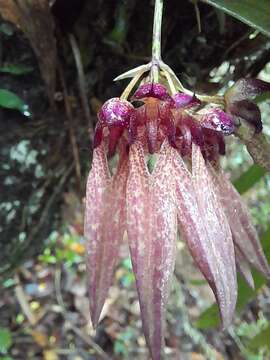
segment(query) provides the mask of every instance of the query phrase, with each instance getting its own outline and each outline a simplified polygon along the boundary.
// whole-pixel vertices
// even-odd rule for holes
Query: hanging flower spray
[[[185,89],[173,71],[161,58],[161,27],[163,0],[155,0],[152,54],[152,61],[120,75],[116,80],[132,79],[120,97],[110,99],[104,103],[99,113],[95,132],[93,160],[87,183],[85,222],[85,235],[87,242],[90,311],[93,325],[96,326],[111,283],[115,266],[118,260],[119,248],[126,230],[140,304],[144,334],[153,360],[161,359],[164,339],[165,309],[175,262],[177,229],[185,241],[196,264],[210,285],[218,303],[223,326],[228,326],[232,320],[237,298],[237,288],[236,269],[238,269],[250,286],[254,287],[250,265],[270,278],[270,268],[264,255],[256,232],[247,209],[238,193],[224,174],[219,164],[219,157],[225,154],[224,137],[233,134],[242,122],[247,122],[256,134],[262,130],[260,111],[251,100],[254,96],[270,90],[270,84],[257,79],[240,79],[222,96],[196,95]],[[111,176],[107,159],[116,153],[119,159],[116,173]],[[151,174],[147,166],[147,158],[156,153],[157,160]]]

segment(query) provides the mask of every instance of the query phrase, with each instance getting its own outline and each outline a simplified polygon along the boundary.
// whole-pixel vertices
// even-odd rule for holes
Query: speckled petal
[[[175,108],[180,109],[178,108],[183,108],[183,109],[195,107],[200,105],[201,103],[201,101],[197,98],[196,97],[194,93],[194,95],[190,95],[185,93],[178,93],[172,96],[174,103]]]
[[[87,263],[89,287],[90,309],[93,326],[97,325],[112,279],[115,265],[118,256],[119,242],[121,241],[125,227],[125,192],[128,169],[128,164],[127,159],[122,159],[119,163],[119,167],[115,176],[111,178],[108,168],[106,156],[102,145],[94,150],[92,168],[89,174],[87,184],[86,203],[84,231],[87,243]]]
[[[165,309],[169,293],[172,274],[174,269],[175,261],[177,226],[177,211],[175,201],[175,192],[174,179],[172,175],[174,167],[173,162],[174,151],[166,139],[160,153],[152,175],[151,184],[151,191],[152,211],[155,221],[152,236],[154,255],[152,266],[153,266],[154,301],[153,306],[154,316],[153,327],[154,331],[153,335],[152,348],[153,359],[159,359],[159,348],[162,344],[164,335]],[[161,329],[158,328],[159,320],[161,323]]]
[[[232,319],[237,297],[237,288],[236,271],[234,247],[230,228],[226,216],[222,210],[222,206],[213,186],[211,177],[208,171],[199,147],[193,143],[192,150],[192,172],[200,216],[203,218],[205,229],[208,235],[208,256],[209,266],[212,270],[214,277],[216,295],[224,327],[228,326]]]
[[[248,263],[268,277],[270,277],[270,269],[262,249],[256,230],[253,225],[251,217],[247,208],[243,200],[240,195],[233,186],[224,173],[220,172],[219,174],[215,172],[213,168],[209,168],[213,177],[213,181],[217,189],[232,231],[234,242],[242,253]]]
[[[198,112],[199,120],[202,127],[210,129],[221,133],[225,135],[229,135],[233,133],[234,129],[234,122],[232,116],[223,111],[220,108],[214,107],[209,109],[204,109]]]
[[[126,100],[125,100],[118,98],[112,98],[108,100],[103,104],[101,109],[98,114],[99,121],[102,125],[107,126],[113,126],[116,124],[119,126],[127,127],[129,122],[129,119],[134,109],[131,103],[130,103]]]
[[[223,325],[225,328],[229,324],[232,318],[236,300],[236,285],[234,256],[231,238],[225,240],[225,233],[220,224],[216,214],[215,196],[208,181],[208,177],[202,157],[200,153],[193,166],[195,180],[180,157],[175,157],[176,185],[176,190],[180,233],[186,242],[195,262],[207,280],[213,291],[219,304]],[[202,165],[203,169],[199,169]]]
[[[164,318],[165,306],[168,295],[170,280],[173,271],[175,259],[176,223],[176,208],[173,199],[174,186],[173,185],[171,148],[166,141],[162,149],[153,174],[149,175],[145,162],[143,149],[137,142],[130,147],[130,172],[127,189],[127,226],[131,255],[136,281],[141,309],[144,333],[153,359],[160,360],[162,353],[165,323]]]
[[[150,200],[150,175],[146,166],[144,156],[144,152],[137,141],[130,146],[129,160],[130,158],[130,170],[127,185],[127,193],[126,197],[127,207],[127,226],[128,238],[134,272],[136,277],[136,281],[139,297],[145,337],[149,340],[149,325],[146,321],[151,317],[149,313],[150,310],[146,298],[150,303],[153,298],[153,290],[151,285],[151,273],[149,272],[152,254],[151,234],[152,222]]]

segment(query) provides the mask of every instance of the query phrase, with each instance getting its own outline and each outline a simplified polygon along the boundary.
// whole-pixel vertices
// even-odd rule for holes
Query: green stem
[[[155,0],[154,20],[153,25],[153,29],[152,50],[152,60],[151,75],[152,81],[157,82],[158,82],[159,74],[159,63],[161,60],[161,32],[162,24],[163,4],[163,0]]]

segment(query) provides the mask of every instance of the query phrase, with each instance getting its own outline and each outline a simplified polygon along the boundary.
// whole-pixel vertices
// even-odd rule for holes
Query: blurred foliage
[[[255,286],[255,290],[249,288],[245,281],[238,275],[238,299],[236,308],[238,312],[242,311],[245,306],[251,299],[255,297],[258,291],[267,283],[267,279],[261,275],[261,274],[254,270],[253,275]],[[196,324],[198,328],[205,329],[217,326],[220,322],[218,308],[216,303],[202,313],[199,319]],[[262,237],[261,240],[264,252],[269,263],[270,261],[270,227]]]
[[[5,64],[1,67],[0,68],[0,72],[15,75],[25,75],[30,73],[34,70],[33,67],[28,66],[21,64]]]
[[[265,341],[269,327],[269,321],[260,313],[257,321],[249,323],[242,321],[239,325],[232,328],[229,331],[234,340],[237,344],[245,360],[264,360],[269,358],[270,352],[269,341],[267,342]]]
[[[12,344],[12,337],[11,333],[8,329],[0,327],[0,353],[5,354],[7,353]]]
[[[258,165],[254,164],[245,172],[241,174],[241,175],[238,179],[234,181],[234,185],[240,194],[242,194],[249,190],[252,187],[265,175],[266,172],[267,171]]]
[[[201,0],[214,6],[230,15],[234,16],[241,21],[249,25],[255,27],[259,31],[260,31],[270,37],[270,0],[260,0],[259,2],[256,0],[234,0],[230,1],[224,0]]]
[[[115,342],[114,343],[114,353],[117,355],[121,354],[122,355],[124,359],[128,359],[129,355],[130,341],[131,340],[134,338],[135,332],[134,334],[134,329],[130,327],[127,327],[123,332],[119,333]]]
[[[5,271],[7,263],[14,268],[24,259],[34,258],[40,267],[65,270],[75,273],[84,261],[85,245],[80,232],[75,232],[67,228],[59,230],[62,215],[60,206],[63,202],[63,192],[68,188],[75,188],[72,148],[69,138],[70,128],[63,110],[63,88],[57,87],[55,94],[57,111],[49,106],[35,56],[29,44],[34,44],[43,78],[54,90],[55,72],[55,58],[50,66],[46,53],[39,54],[41,42],[37,33],[27,27],[27,21],[23,18],[24,27],[30,43],[26,39],[18,29],[9,23],[0,20],[0,68],[1,82],[0,97],[1,133],[3,137],[0,174],[4,180],[0,190],[2,196],[0,210],[4,230],[1,236],[1,266]],[[123,86],[112,82],[113,77],[126,69],[148,60],[151,39],[152,9],[148,1],[130,1],[118,0],[115,4],[102,0],[90,2],[68,2],[56,0],[54,10],[54,19],[39,17],[38,21],[52,22],[61,27],[55,31],[57,39],[51,34],[46,40],[47,48],[53,48],[57,40],[59,57],[67,80],[68,97],[74,114],[75,128],[74,133],[79,145],[79,153],[84,175],[89,167],[89,139],[88,126],[82,114],[77,84],[78,76],[71,53],[67,32],[74,32],[82,56],[86,79],[86,91],[92,107],[91,119],[94,125],[96,111],[104,99],[118,95]],[[178,1],[165,1],[165,10],[163,36],[163,55],[165,60],[174,67],[184,83],[195,91],[222,92],[229,83],[242,76],[258,76],[264,68],[270,79],[269,39],[223,13],[228,13],[268,35],[270,31],[270,0],[241,0],[237,1],[205,0],[199,3],[203,33],[198,34],[193,2],[184,1],[180,10]],[[260,167],[251,164],[250,158],[242,145],[229,143],[227,152],[229,156],[224,161],[226,169],[231,174],[235,185],[250,205],[252,214],[260,233],[269,227],[270,202],[269,198],[270,178]],[[181,338],[180,348],[193,346],[203,350],[208,359],[213,352],[206,335],[219,323],[217,307],[213,305],[202,314],[197,324],[199,329],[193,327],[188,314],[190,302],[195,301],[190,291],[182,292],[186,280],[189,286],[204,287],[205,281],[184,279],[182,284],[178,278],[173,287],[172,302],[168,317],[170,327],[174,328],[177,339]],[[243,357],[248,360],[264,360],[270,358],[270,331],[269,318],[260,315],[257,321],[243,321],[243,310],[262,290],[267,281],[259,274],[254,272],[256,291],[250,290],[239,276],[239,299],[237,308],[241,318],[237,318],[224,343],[232,337]],[[113,338],[113,352],[117,358],[131,358],[131,347],[138,346],[136,328],[125,324],[131,316],[130,311],[124,320],[119,320],[120,329]],[[125,256],[118,266],[117,275],[118,287],[122,290],[131,292],[135,285],[130,258]],[[13,335],[6,324],[0,330],[0,360],[8,360],[13,341]],[[270,134],[269,117],[269,94],[259,99],[266,133]],[[17,304],[12,321],[19,328],[27,323],[28,319]],[[11,274],[3,282],[4,289],[11,292],[18,284]],[[270,260],[270,228],[261,239],[268,258]],[[30,303],[30,309],[35,312],[42,302],[34,299]],[[33,292],[39,287],[32,283],[26,285],[26,291]],[[32,119],[25,118],[30,108],[33,115]],[[174,347],[178,340],[169,338]],[[216,6],[217,11],[202,2]],[[154,160],[150,158],[149,167],[153,167]],[[214,338],[222,336],[215,331]],[[65,321],[60,328],[67,326]],[[70,340],[71,348],[75,344]]]
[[[23,100],[14,93],[8,90],[2,89],[0,89],[0,107],[17,110],[19,110],[23,115],[30,116],[29,108],[27,104],[25,104]]]
[[[105,37],[104,42],[113,47],[116,47],[121,48],[126,38],[128,32],[129,26],[129,13],[125,1],[118,1],[115,12],[115,22],[114,27],[109,34]]]
[[[65,232],[61,236],[57,231],[53,231],[50,235],[47,241],[47,245],[41,255],[39,255],[39,260],[44,263],[49,264],[65,264],[65,266],[70,267],[74,266],[82,261],[82,256],[85,252],[85,248],[82,242],[82,237],[76,234],[72,234],[69,232]]]
[[[126,258],[120,263],[120,264],[123,270],[121,274],[120,281],[123,287],[130,287],[135,281],[135,277],[133,272],[132,269],[132,265],[130,257]]]

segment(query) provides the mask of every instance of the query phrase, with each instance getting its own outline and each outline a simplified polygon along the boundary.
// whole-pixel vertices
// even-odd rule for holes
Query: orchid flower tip
[[[97,328],[99,323],[99,319],[97,317],[93,316],[91,316],[91,321],[92,327],[95,333],[97,330]]]

